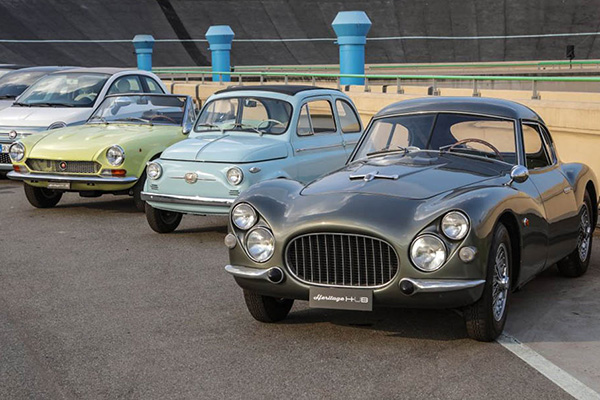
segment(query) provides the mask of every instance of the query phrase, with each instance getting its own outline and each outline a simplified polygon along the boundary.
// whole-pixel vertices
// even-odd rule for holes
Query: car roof
[[[401,101],[390,105],[384,108],[377,113],[374,118],[397,114],[424,112],[453,112],[482,114],[512,119],[522,119],[535,120],[543,122],[540,116],[528,107],[513,101],[491,98],[469,97],[428,97]]]
[[[72,68],[67,71],[63,71],[61,72],[78,73],[99,73],[111,75],[130,70],[126,68],[104,67],[92,67],[88,68],[82,67]],[[142,72],[136,70],[135,72]],[[134,72],[132,69],[131,72]]]
[[[34,67],[29,67],[18,69],[10,72],[12,73],[29,72],[48,72],[48,73],[65,70],[73,69],[75,67],[59,66],[38,66]]]
[[[337,91],[337,90],[328,88],[324,88],[315,86],[307,85],[246,85],[244,86],[231,86],[225,89],[216,92],[215,94],[227,93],[241,91],[264,91],[278,93],[293,96],[301,92],[313,90],[322,90]]]

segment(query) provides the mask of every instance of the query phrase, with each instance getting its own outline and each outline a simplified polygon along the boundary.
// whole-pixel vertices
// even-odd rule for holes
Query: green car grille
[[[28,159],[26,163],[29,169],[33,171],[40,172],[70,173],[85,174],[97,174],[101,168],[100,164],[92,161],[61,161],[55,160],[33,159]]]
[[[286,251],[286,261],[288,269],[300,280],[309,283],[325,285],[349,287],[377,287],[385,285],[393,279],[399,269],[399,262],[395,250],[386,242],[376,238],[360,235],[332,233],[316,233],[299,236],[291,240]]]
[[[11,164],[11,161],[8,153],[0,153],[0,164]]]

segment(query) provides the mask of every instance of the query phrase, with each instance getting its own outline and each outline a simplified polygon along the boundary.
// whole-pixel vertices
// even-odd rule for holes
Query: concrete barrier
[[[482,96],[513,100],[522,103],[540,114],[548,126],[555,141],[560,158],[566,162],[582,162],[590,166],[600,178],[600,158],[597,154],[600,150],[600,94],[594,93],[560,92],[541,92],[541,100],[531,100],[531,91],[491,90],[480,90]],[[388,87],[388,93],[383,93],[382,86],[371,86],[372,92],[366,92],[360,87],[352,87],[347,93],[353,100],[365,125],[381,109],[389,104],[407,99],[426,96],[427,92],[427,86],[405,86],[405,94],[395,94],[395,88]],[[199,86],[197,90],[201,104],[213,93],[228,86],[211,83],[207,83]],[[176,83],[173,88],[174,93],[186,94],[196,98],[196,82]],[[473,92],[469,89],[440,88],[442,96],[470,96]],[[318,86],[336,88],[338,84],[332,83],[318,84]],[[169,81],[164,83],[169,87]]]

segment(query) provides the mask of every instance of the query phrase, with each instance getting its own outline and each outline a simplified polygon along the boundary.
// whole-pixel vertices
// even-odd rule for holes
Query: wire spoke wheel
[[[591,236],[592,231],[591,226],[590,215],[586,204],[584,203],[581,214],[580,221],[580,226],[577,247],[580,260],[583,262],[587,259],[590,248]]]
[[[496,252],[495,263],[493,271],[492,296],[493,300],[492,305],[493,316],[496,321],[500,321],[503,317],[507,301],[509,286],[509,272],[507,248],[504,243],[500,243]]]

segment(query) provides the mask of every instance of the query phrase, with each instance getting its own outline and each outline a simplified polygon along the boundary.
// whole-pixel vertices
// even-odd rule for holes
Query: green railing
[[[222,84],[222,76],[231,76],[232,80],[237,76],[237,84],[243,84],[243,77],[257,78],[262,85],[265,78],[283,78],[284,83],[288,83],[290,78],[300,78],[311,81],[314,86],[317,80],[325,80],[336,81],[339,89],[341,86],[340,78],[359,78],[364,79],[364,90],[368,92],[373,81],[394,81],[396,88],[396,93],[403,93],[402,81],[423,81],[431,84],[431,95],[439,95],[439,90],[437,84],[441,81],[471,81],[473,85],[473,96],[480,96],[477,82],[486,81],[494,82],[498,81],[531,82],[532,99],[540,99],[537,84],[541,82],[600,82],[600,76],[490,76],[468,75],[429,75],[363,74],[314,73],[298,72],[269,72],[259,71],[251,72],[233,71],[233,72],[219,72],[219,80]],[[202,83],[213,75],[212,71],[199,71],[195,68],[165,69],[156,68],[154,72],[160,74],[169,74],[172,78],[178,75],[186,75],[186,82],[190,77],[199,75]],[[386,87],[395,85],[387,84]]]

